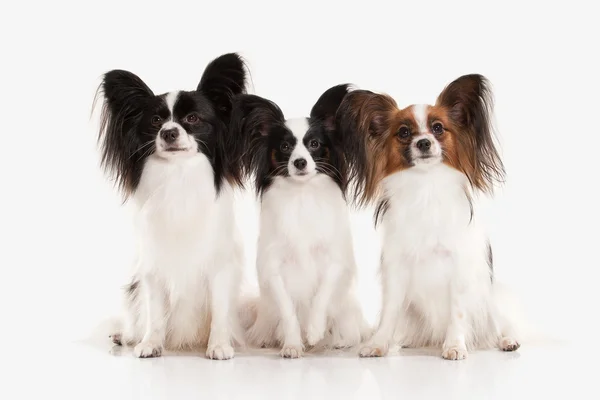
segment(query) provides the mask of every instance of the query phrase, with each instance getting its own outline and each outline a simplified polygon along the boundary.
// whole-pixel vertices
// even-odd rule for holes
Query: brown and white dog
[[[482,75],[467,75],[459,78],[445,88],[434,105],[412,105],[401,110],[390,96],[365,90],[354,90],[345,97],[338,112],[337,121],[344,135],[352,135],[356,139],[346,152],[351,164],[355,183],[354,198],[359,205],[376,204],[376,222],[383,234],[381,261],[383,303],[380,322],[374,334],[359,353],[364,357],[385,355],[392,342],[408,347],[441,347],[443,358],[454,360],[464,359],[470,349],[498,347],[508,352],[519,348],[513,326],[497,301],[497,292],[493,279],[492,254],[488,237],[476,217],[474,200],[477,193],[493,194],[493,186],[504,179],[504,167],[495,146],[492,125],[492,97],[489,82]]]

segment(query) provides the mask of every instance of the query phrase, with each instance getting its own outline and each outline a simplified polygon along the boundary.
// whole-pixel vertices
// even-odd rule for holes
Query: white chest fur
[[[319,267],[314,264],[326,260],[343,258],[350,236],[347,207],[339,188],[329,177],[317,176],[308,182],[298,183],[285,179],[277,180],[262,198],[259,251],[264,254],[275,252],[279,254],[285,265],[289,265],[291,271],[301,269],[310,276],[317,274]]]
[[[283,344],[282,354],[287,357],[297,357],[302,353],[303,339],[310,345],[321,343],[332,346],[347,346],[357,344],[366,330],[360,309],[352,292],[356,268],[354,258],[347,205],[339,188],[329,177],[318,175],[307,182],[300,183],[285,179],[277,179],[262,198],[262,204],[257,259],[257,269],[261,295],[258,317],[248,334],[251,342],[260,345]]]
[[[414,346],[441,345],[453,320],[457,315],[466,325],[464,335],[468,348],[490,339],[490,311],[491,285],[487,260],[487,238],[477,221],[465,176],[444,164],[417,167],[391,175],[383,181],[384,195],[388,203],[387,210],[381,222],[383,238],[382,273],[385,285],[389,285],[386,302],[400,303],[406,318],[396,330],[398,334],[404,335],[405,344]]]
[[[218,197],[215,189],[212,166],[204,155],[199,154],[194,156],[175,161],[152,158],[146,163],[140,184],[135,197],[138,210],[136,221],[142,248],[146,258],[156,261],[167,261],[171,265],[184,265],[211,256],[224,238],[233,227],[232,209],[233,198],[231,189],[226,183]]]
[[[161,348],[163,343],[168,348],[208,345],[208,355],[213,358],[229,358],[234,353],[229,345],[231,334],[239,338],[234,305],[238,294],[243,257],[241,241],[235,224],[233,204],[233,188],[225,182],[218,195],[215,189],[213,169],[205,155],[198,155],[167,161],[153,156],[146,163],[134,200],[137,207],[136,224],[139,239],[137,268],[134,279],[139,281],[138,293],[130,299],[125,333],[133,342],[142,341],[135,349],[141,356]],[[209,337],[211,321],[218,325],[217,334]]]

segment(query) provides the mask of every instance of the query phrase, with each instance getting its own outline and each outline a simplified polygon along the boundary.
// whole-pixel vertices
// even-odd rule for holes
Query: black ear
[[[139,149],[144,145],[138,131],[146,107],[154,95],[147,85],[137,76],[130,72],[122,70],[112,70],[105,74],[98,90],[97,96],[102,95],[104,99],[101,116],[101,125],[98,139],[101,144],[101,159],[102,167],[111,175],[115,177],[119,187],[124,193],[126,197],[135,190],[141,175],[141,165],[142,155]]]
[[[227,120],[231,112],[233,97],[246,92],[246,73],[245,64],[242,58],[236,53],[227,53],[215,59],[208,64],[198,85],[197,90],[203,93],[214,104],[217,111],[223,119]]]
[[[254,95],[238,95],[234,100],[230,126],[230,131],[232,140],[231,147],[235,148],[237,153],[242,154],[240,162],[241,162],[247,175],[251,174],[261,167],[261,162],[266,159],[266,155],[269,131],[274,127],[284,125],[285,121],[284,115],[280,108],[273,102],[267,99]]]
[[[485,192],[492,193],[494,184],[503,182],[505,174],[504,166],[496,148],[492,117],[493,113],[493,98],[490,82],[483,76],[476,73],[459,77],[447,86],[438,97],[437,104],[447,109],[449,117],[458,128],[457,137],[461,144],[461,149],[467,150],[469,154],[474,154],[476,159],[470,160],[474,168],[467,173],[472,184],[477,188]]]
[[[327,130],[332,131],[335,129],[335,119],[336,113],[339,107],[350,88],[350,84],[341,84],[330,88],[321,95],[311,110],[310,117],[314,119],[322,120]]]
[[[101,86],[105,101],[113,111],[117,111],[121,112],[125,109],[131,112],[139,111],[131,109],[143,103],[154,96],[153,92],[150,89],[138,76],[128,71],[122,70],[113,70],[108,72],[103,76],[103,80]]]
[[[282,124],[286,121],[284,115],[281,110],[274,102],[256,95],[240,95],[235,98],[232,116],[232,122],[234,130],[246,137],[255,137],[268,135],[269,129],[277,124]]]

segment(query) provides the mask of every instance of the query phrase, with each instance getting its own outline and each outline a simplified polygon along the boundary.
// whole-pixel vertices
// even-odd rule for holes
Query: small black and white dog
[[[241,183],[242,169],[237,162],[240,156],[229,150],[238,148],[230,143],[229,128],[233,97],[246,91],[246,68],[240,56],[230,52],[208,63],[196,91],[176,91],[156,96],[139,77],[127,71],[114,70],[105,74],[98,93],[104,97],[99,138],[102,154],[102,166],[116,181],[125,198],[133,200],[137,212],[136,226],[139,230],[138,258],[133,279],[126,291],[126,309],[121,329],[112,336],[114,343],[133,345],[136,357],[159,357],[164,349],[171,350],[207,347],[206,355],[213,359],[230,359],[235,354],[232,345],[244,339],[238,327],[237,304],[243,258],[243,248],[234,217],[233,192]]]
[[[261,200],[260,225],[257,253],[257,268],[260,296],[250,308],[254,307],[254,320],[247,321],[247,340],[249,344],[261,347],[280,347],[282,357],[295,358],[302,356],[305,344],[340,348],[358,345],[368,333],[361,309],[352,291],[356,272],[349,216],[344,194],[346,189],[347,171],[344,152],[344,138],[338,135],[335,125],[336,110],[349,89],[348,85],[338,85],[324,92],[313,107],[309,118],[286,119],[278,106],[269,100],[253,95],[238,96],[234,105],[231,133],[240,136],[239,143],[245,143],[246,150],[243,162],[247,173],[254,176],[257,193]]]

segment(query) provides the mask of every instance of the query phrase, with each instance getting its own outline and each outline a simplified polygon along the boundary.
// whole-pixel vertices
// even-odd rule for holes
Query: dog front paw
[[[289,358],[294,359],[302,357],[303,353],[303,349],[301,345],[284,345],[280,353],[280,355],[284,358]]]
[[[515,351],[520,348],[520,343],[514,339],[509,337],[503,337],[500,341],[500,348],[502,351],[511,352]]]
[[[467,358],[468,353],[466,349],[466,348],[463,347],[454,346],[447,348],[443,349],[442,356],[444,359],[449,360],[462,360]]]
[[[234,357],[234,350],[232,346],[228,344],[221,345],[209,345],[206,352],[206,356],[211,359],[216,360],[226,360],[230,359]]]
[[[359,353],[360,357],[382,357],[386,355],[388,351],[388,345],[383,345],[371,344],[366,346],[362,347]]]
[[[134,355],[139,358],[149,358],[160,357],[162,353],[162,346],[158,344],[150,342],[142,342],[135,346],[134,351]]]
[[[109,335],[109,337],[114,345],[122,346],[123,343],[122,336],[120,333],[116,333]]]

